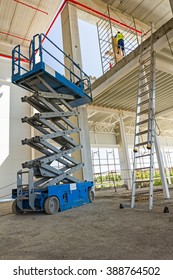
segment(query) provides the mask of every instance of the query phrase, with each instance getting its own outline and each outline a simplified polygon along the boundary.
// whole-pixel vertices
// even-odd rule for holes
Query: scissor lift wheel
[[[51,215],[56,214],[59,210],[60,206],[59,199],[55,196],[51,196],[53,197],[48,197],[45,202],[44,207],[45,213],[49,215]]]
[[[93,202],[94,200],[94,194],[93,190],[89,189],[88,192],[88,197],[90,202]]]
[[[23,214],[23,212],[17,205],[17,199],[15,199],[12,204],[12,212],[17,215],[22,214]]]

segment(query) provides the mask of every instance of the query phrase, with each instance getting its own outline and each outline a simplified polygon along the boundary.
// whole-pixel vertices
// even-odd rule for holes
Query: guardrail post
[[[42,47],[42,34],[40,34],[39,37],[39,50],[40,62],[41,62],[43,58]]]
[[[21,75],[21,71],[20,62],[20,44],[18,47],[18,74]]]

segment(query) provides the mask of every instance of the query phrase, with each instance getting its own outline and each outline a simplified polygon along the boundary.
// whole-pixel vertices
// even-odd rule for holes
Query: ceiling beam
[[[173,0],[169,0],[172,11],[172,15],[173,13]]]
[[[92,112],[91,110],[90,114],[88,111],[88,119],[93,117],[96,113],[97,115],[97,112],[95,111]]]
[[[164,60],[164,57],[161,57],[160,54],[157,54],[156,67],[156,69],[166,73],[171,74],[173,75],[173,65],[170,60],[170,64],[168,61]]]
[[[27,7],[28,8],[30,8],[36,10],[38,12],[39,12],[43,13],[47,15],[49,14],[45,11],[37,8],[31,5],[29,5],[23,2],[18,0],[13,0],[16,2]]]
[[[164,111],[160,112],[156,114],[156,118],[161,117],[165,116],[164,115],[173,113],[173,107],[170,108]]]
[[[109,113],[117,113],[118,115],[119,111],[120,110],[114,109],[113,109],[105,107],[92,105],[87,105],[87,110],[90,111],[94,111],[104,113],[102,112]]]
[[[112,114],[116,115],[115,114],[119,115],[121,112],[123,115],[123,117],[135,117],[135,113],[130,111],[121,110],[109,108],[101,106],[89,105],[87,107],[88,112],[89,111],[95,111],[99,113],[99,112],[101,113],[106,112],[104,113],[108,113],[112,115]]]
[[[11,43],[6,42],[8,41],[0,40],[0,45],[7,47],[13,48],[16,47],[16,42],[15,44]],[[23,49],[29,50],[28,49],[28,47],[22,46],[20,47]]]
[[[98,17],[103,19],[108,17],[107,16],[105,12],[108,8],[107,3],[104,3],[104,1],[100,1],[90,0],[91,1],[82,0],[78,1],[70,0],[66,2],[76,3],[76,4],[78,8],[82,10],[82,13],[79,14],[80,18],[89,22],[92,24],[99,20],[98,19],[94,17]],[[119,27],[124,26],[122,27],[126,26],[126,22],[129,26],[129,21],[130,23],[133,19],[132,16],[123,14],[121,11],[119,11],[116,9],[117,14],[113,13],[111,13],[110,20]],[[137,19],[135,19],[136,24],[136,28],[134,29],[138,29],[138,33],[140,34],[142,29],[145,33],[148,30],[149,26],[145,23],[142,22]],[[109,6],[111,9],[115,11],[115,8]],[[91,17],[87,14],[91,14],[95,16],[93,17]],[[83,11],[84,11],[88,12],[84,14]],[[134,28],[130,27],[129,30]]]
[[[135,117],[136,115],[136,113],[134,112],[122,110],[114,109],[100,106],[90,105],[88,107],[87,105],[87,110],[90,111],[95,111],[95,113],[101,113],[99,112],[104,113],[102,112],[109,113],[111,115],[116,113],[118,116],[121,112],[122,113],[124,118],[129,117]],[[156,117],[162,119],[167,119],[167,118],[163,116],[167,114],[173,113],[173,107],[170,108],[164,111],[160,112],[156,114]]]
[[[110,117],[111,119],[113,115],[114,117],[114,114],[110,114],[110,115],[102,118],[98,121],[95,123],[103,123],[109,125],[110,123]],[[109,120],[107,123],[106,120]]]
[[[17,39],[21,39],[19,40],[30,42],[30,40],[26,38],[16,35],[12,33],[6,32],[1,30],[0,33],[1,34],[6,35]]]

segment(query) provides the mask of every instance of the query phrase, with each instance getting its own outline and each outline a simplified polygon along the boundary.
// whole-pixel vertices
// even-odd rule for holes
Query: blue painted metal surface
[[[12,82],[30,91],[48,91],[45,85],[39,80],[38,76],[44,79],[52,88],[52,89],[58,93],[66,94],[74,96],[74,100],[69,102],[72,107],[76,107],[91,102],[92,100],[91,85],[89,76],[84,72],[82,70],[77,63],[76,63],[66,54],[58,47],[46,36],[43,34],[33,36],[29,49],[29,56],[27,57],[21,53],[21,49],[19,45],[14,48],[12,52]],[[44,47],[44,40],[48,40],[49,44],[53,46],[55,50],[58,50],[65,58],[71,66],[69,68],[58,59],[51,53],[49,52],[49,48]],[[57,66],[64,67],[69,75],[69,80],[61,74],[46,64],[44,54],[46,54],[48,59],[55,61]],[[39,42],[36,48],[36,42]]]
[[[36,190],[35,193],[36,197],[35,202],[35,207],[37,211],[44,211],[44,206],[45,200],[49,197],[55,196],[58,198],[60,206],[60,211],[68,210],[69,209],[80,206],[84,204],[90,203],[91,201],[89,197],[89,190],[91,190],[93,186],[93,181],[88,181],[90,182],[82,182],[74,184],[65,184],[54,186],[49,186],[47,189],[43,190]],[[31,210],[29,204],[29,200],[25,199],[23,201],[23,207],[24,211]],[[12,198],[15,199],[17,198],[17,194],[16,190],[13,190],[12,194]],[[24,191],[23,195],[27,198],[28,193]]]

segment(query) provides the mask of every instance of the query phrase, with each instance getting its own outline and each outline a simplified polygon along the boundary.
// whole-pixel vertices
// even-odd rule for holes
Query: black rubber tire
[[[17,199],[13,201],[12,206],[12,212],[17,215],[23,214],[25,212],[21,210],[17,205]]]
[[[49,215],[53,215],[57,213],[59,210],[60,206],[59,199],[55,196],[50,196],[52,197],[48,197],[45,201],[44,206],[45,213]]]
[[[88,197],[90,202],[93,202],[95,198],[94,193],[95,192],[91,189],[89,189],[88,192]]]

